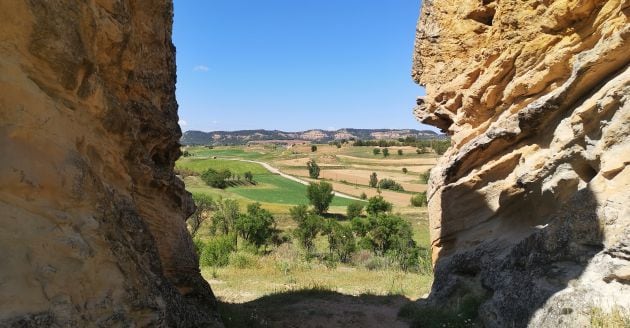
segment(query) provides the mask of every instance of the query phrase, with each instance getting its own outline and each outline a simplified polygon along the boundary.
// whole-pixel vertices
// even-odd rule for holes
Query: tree
[[[204,172],[201,177],[204,182],[208,185],[214,188],[218,188],[223,189],[227,187],[227,182],[226,180],[230,178],[232,174],[228,169],[223,170],[219,172],[219,171],[210,168]]]
[[[240,213],[239,206],[237,201],[232,199],[219,199],[216,205],[216,210],[212,217],[212,224],[209,231],[213,234],[220,233],[227,235],[233,230],[236,219],[239,217]]]
[[[427,198],[426,192],[421,192],[416,194],[415,194],[411,197],[410,201],[412,205],[412,206],[417,207],[427,206],[428,203]]]
[[[291,218],[297,223],[297,227],[294,231],[294,235],[302,247],[309,253],[314,249],[314,240],[319,232],[321,231],[323,224],[323,219],[317,215],[308,211],[306,205],[300,205],[290,209]]]
[[[408,169],[405,167],[403,167],[402,170],[403,173],[406,174],[408,173]]]
[[[316,163],[315,161],[311,159],[311,160],[307,162],[307,166],[309,173],[309,177],[315,179],[316,179],[319,177],[320,173],[320,168]]]
[[[398,149],[397,152],[397,153],[399,156],[403,155],[403,150],[402,149]]]
[[[251,171],[248,171],[244,173],[244,177],[249,183],[253,183],[253,173],[252,175]]]
[[[196,208],[195,212],[189,217],[187,221],[189,225],[191,236],[194,238],[199,229],[201,225],[209,216],[209,212],[215,208],[215,205],[212,197],[203,193],[193,193],[192,197],[195,204]]]
[[[370,198],[366,207],[366,212],[371,215],[376,215],[380,213],[384,213],[389,212],[392,210],[392,203],[386,201],[382,196],[378,195]]]
[[[362,202],[356,201],[351,203],[347,206],[346,215],[347,213],[347,218],[350,219],[360,216],[363,210],[364,205]]]
[[[374,148],[373,150],[373,154],[376,155],[380,154],[381,152],[382,151],[378,148]]]
[[[326,182],[321,182],[319,183],[311,183],[307,188],[307,197],[312,205],[314,206],[314,209],[317,214],[321,214],[326,213],[332,200],[334,196],[333,189],[331,184]]]
[[[316,152],[318,148],[317,147],[316,145],[312,145],[311,148],[311,152]]]
[[[258,248],[269,243],[275,231],[275,219],[269,211],[262,208],[260,203],[256,202],[248,205],[246,213],[238,216],[235,223],[235,231],[245,240]]]
[[[370,176],[369,182],[369,186],[373,188],[376,188],[378,184],[378,178],[376,173],[374,171]]]
[[[383,156],[384,157],[388,157],[389,155],[389,149],[387,148],[383,148],[382,152]]]

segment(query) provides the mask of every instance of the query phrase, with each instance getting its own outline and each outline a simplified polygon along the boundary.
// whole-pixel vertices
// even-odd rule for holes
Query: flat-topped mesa
[[[195,207],[181,182],[173,173],[174,162],[179,156],[179,130],[175,94],[175,50],[171,42],[172,1],[63,1],[0,1],[0,149],[3,155],[0,168],[0,327],[83,327],[95,326],[186,327],[221,327],[212,291],[200,274],[197,257],[184,221]]]
[[[629,266],[628,258],[617,254],[630,245],[630,139],[630,55],[630,6],[623,0],[597,1],[478,1],[428,0],[423,3],[417,30],[412,78],[426,88],[426,96],[418,100],[414,113],[420,121],[436,126],[450,134],[453,144],[432,171],[429,192],[430,227],[436,274],[432,300],[443,301],[471,292],[484,299],[480,312],[486,326],[556,326],[563,305],[573,309],[571,320],[585,320],[579,313],[589,313],[588,306],[603,306],[594,302],[599,296],[630,309],[630,288],[627,282],[602,280],[621,266]],[[555,304],[537,312],[552,297]],[[589,296],[582,302],[577,302],[583,293]],[[567,281],[579,281],[568,287]]]

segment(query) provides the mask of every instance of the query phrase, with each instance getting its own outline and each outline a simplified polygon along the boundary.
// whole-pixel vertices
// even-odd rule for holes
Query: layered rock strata
[[[487,327],[560,326],[574,327],[588,324],[590,310],[597,308],[609,311],[615,307],[630,309],[630,282],[627,273],[630,268],[630,71],[630,2],[622,0],[571,0],[545,1],[481,0],[477,1],[425,0],[418,24],[412,75],[416,82],[426,87],[426,96],[418,99],[415,115],[423,122],[438,127],[451,135],[453,145],[432,171],[429,192],[430,227],[435,268],[435,281],[430,300],[439,303],[454,301],[469,293],[480,300],[479,316]]]
[[[175,96],[175,50],[171,42],[172,5],[170,1],[121,1],[107,0],[81,1],[0,1],[0,153],[0,316],[0,327],[170,326],[189,327],[219,326],[212,291],[199,272],[197,258],[184,222],[194,206],[182,183],[173,174],[174,161],[180,156],[178,141],[180,137]]]

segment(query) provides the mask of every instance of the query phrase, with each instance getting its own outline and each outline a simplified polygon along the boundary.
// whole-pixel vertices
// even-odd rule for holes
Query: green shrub
[[[382,151],[383,157],[388,157],[389,155],[389,149],[387,148],[383,148]]]
[[[228,265],[230,253],[235,250],[235,236],[230,234],[231,235],[224,235],[213,237],[205,244],[201,254],[200,261],[201,266],[211,266],[218,267]]]
[[[411,225],[403,219],[397,216],[388,216],[380,215],[370,217],[361,229],[366,232],[362,234],[364,236],[360,242],[360,247],[364,249],[370,247],[373,252],[377,255],[384,255],[389,258],[398,263],[401,269],[405,271],[418,271],[420,268],[420,250],[413,238],[413,233]],[[361,236],[358,232],[357,236]]]
[[[311,148],[311,152],[316,152],[318,148],[317,147],[316,145],[312,145]]]
[[[335,255],[341,262],[347,263],[350,259],[351,254],[356,250],[356,242],[350,226],[343,225],[336,221],[330,220],[324,225],[323,233],[328,236],[329,250],[331,255]]]
[[[403,150],[402,149],[398,149],[397,152],[397,153],[399,156],[403,155]]]
[[[291,217],[298,225],[294,232],[295,237],[303,248],[309,253],[314,249],[314,241],[318,233],[322,230],[323,224],[323,219],[314,213],[309,213],[305,205],[301,205],[291,208],[290,213]]]
[[[350,219],[361,216],[364,206],[365,205],[361,202],[356,201],[351,203],[347,206],[346,214],[348,219],[349,218]]]
[[[363,200],[366,200],[367,198],[367,194],[364,192],[362,192],[359,198]]]
[[[415,194],[411,197],[410,201],[412,206],[416,207],[420,207],[427,206],[428,202],[427,201],[427,197],[426,192],[422,192]]]
[[[257,257],[251,254],[238,251],[240,252],[235,252],[230,254],[229,259],[229,265],[241,269],[253,268],[257,267],[258,261]]]
[[[367,220],[359,217],[354,217],[351,221],[351,226],[352,230],[356,235],[360,237],[364,237],[367,233],[368,231],[368,227]]]
[[[205,245],[203,241],[198,238],[193,238],[193,245],[196,253],[198,257],[200,257]]]
[[[403,173],[406,174],[408,173],[408,169],[405,167],[403,167],[402,170]]]
[[[376,155],[380,154],[381,152],[382,151],[378,148],[374,148],[373,150],[373,154]]]
[[[371,215],[376,215],[380,213],[384,213],[389,212],[392,210],[392,203],[386,201],[382,196],[381,197],[380,195],[369,198],[368,203],[366,207],[366,212]]]
[[[385,178],[386,179],[381,179],[378,183],[378,187],[381,189],[386,189],[396,191],[404,191],[404,188],[398,183],[391,179]]]

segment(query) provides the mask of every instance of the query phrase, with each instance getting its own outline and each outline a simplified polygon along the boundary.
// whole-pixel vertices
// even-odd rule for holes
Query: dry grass
[[[609,311],[605,311],[600,308],[592,308],[590,314],[590,319],[591,327],[598,328],[630,328],[630,310],[624,309],[620,307],[615,307]]]

